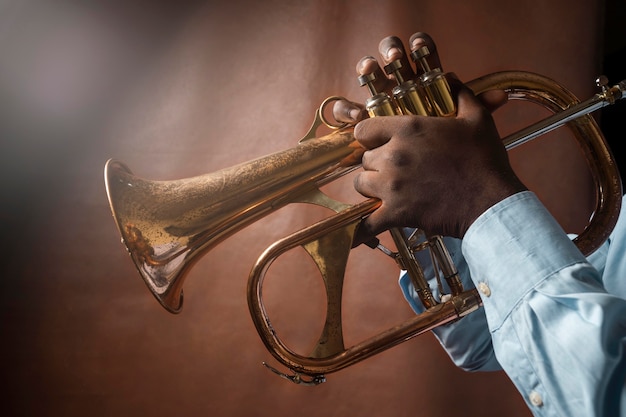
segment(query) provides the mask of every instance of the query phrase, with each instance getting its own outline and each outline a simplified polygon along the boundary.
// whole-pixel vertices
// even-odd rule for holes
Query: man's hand
[[[352,123],[359,122],[355,129],[355,137],[366,150],[361,164],[365,170],[355,178],[355,189],[365,196],[379,198],[383,204],[364,221],[359,230],[360,240],[373,236],[392,227],[418,227],[430,234],[462,237],[475,219],[492,205],[513,194],[526,189],[513,171],[490,113],[506,102],[508,96],[502,91],[492,91],[477,97],[452,75],[449,80],[457,102],[457,115],[449,117],[402,116],[367,118],[361,105],[345,101],[336,102],[333,115],[337,120]],[[413,69],[401,41],[395,37],[389,37],[380,42],[379,51],[384,65],[399,58],[402,62],[402,76],[406,79],[414,79],[420,75],[420,70]],[[375,85],[377,91],[389,91],[397,83],[385,74],[374,57],[363,57],[357,65],[357,73],[361,75],[373,72],[377,75]],[[429,36],[423,33],[415,33],[409,42],[412,51],[425,45],[429,47],[431,67],[441,67],[435,44]]]

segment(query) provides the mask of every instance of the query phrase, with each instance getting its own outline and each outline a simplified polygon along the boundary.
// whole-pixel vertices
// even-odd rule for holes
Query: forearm
[[[529,193],[522,193],[505,200],[477,219],[467,232],[462,247],[474,283],[481,291],[487,323],[492,336],[494,350],[500,363],[536,415],[599,416],[619,414],[626,375],[623,347],[626,343],[626,301],[606,292],[597,270],[591,266],[534,196]],[[510,210],[512,205],[523,206],[521,210]]]

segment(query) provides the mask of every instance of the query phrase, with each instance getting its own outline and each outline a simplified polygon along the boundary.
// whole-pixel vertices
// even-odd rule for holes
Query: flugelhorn
[[[319,187],[337,179],[359,167],[362,150],[355,141],[350,126],[341,127],[324,136],[316,137],[317,127],[324,123],[324,106],[330,101],[325,101],[316,112],[315,121],[309,134],[295,147],[215,172],[191,178],[169,181],[151,181],[137,177],[121,162],[110,160],[105,165],[105,184],[112,213],[128,251],[139,273],[156,299],[170,312],[180,312],[183,301],[183,283],[187,272],[200,257],[218,243],[250,224],[288,204],[306,201],[327,207],[338,213],[275,243],[263,253],[252,269],[248,282],[248,302],[252,318],[262,340],[274,358],[293,371],[293,375],[279,374],[295,382],[313,384],[324,382],[324,375],[344,368],[479,308],[481,300],[475,290],[454,289],[447,299],[438,300],[423,313],[380,334],[348,348],[344,347],[341,326],[341,290],[346,261],[358,222],[378,207],[378,201],[369,199],[353,206],[332,200],[319,191]],[[620,177],[613,157],[591,112],[621,99],[626,89],[626,81],[610,87],[601,79],[599,92],[583,103],[562,86],[548,78],[529,72],[499,72],[471,81],[468,85],[476,94],[493,89],[504,89],[511,99],[527,100],[551,110],[554,115],[502,140],[509,149],[566,123],[576,138],[587,160],[596,190],[596,204],[592,219],[575,241],[583,253],[589,254],[605,240],[614,226],[620,209],[622,193]],[[268,319],[261,297],[261,289],[265,272],[277,256],[295,246],[303,246],[324,273],[328,302],[326,325],[318,343],[309,357],[295,353],[280,340]],[[403,269],[411,260],[392,252]],[[422,249],[423,243],[415,243],[408,239],[410,250]],[[440,243],[436,239],[425,244],[436,250]],[[445,258],[445,250],[438,255]]]

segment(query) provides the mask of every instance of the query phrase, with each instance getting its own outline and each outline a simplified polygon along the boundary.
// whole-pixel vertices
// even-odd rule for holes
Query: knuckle
[[[412,165],[412,159],[408,153],[401,149],[392,148],[388,153],[388,160],[390,164],[394,167],[402,168],[407,167]]]

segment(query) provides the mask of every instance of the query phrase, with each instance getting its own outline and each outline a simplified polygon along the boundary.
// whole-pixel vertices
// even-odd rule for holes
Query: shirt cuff
[[[524,191],[509,197],[488,209],[472,224],[466,233],[462,245],[462,251],[469,266],[471,277],[482,298],[488,323],[491,331],[497,330],[512,310],[526,294],[545,279],[559,270],[579,262],[585,262],[585,258],[556,221],[541,203],[535,194],[529,191]]]

